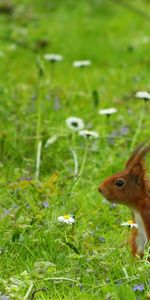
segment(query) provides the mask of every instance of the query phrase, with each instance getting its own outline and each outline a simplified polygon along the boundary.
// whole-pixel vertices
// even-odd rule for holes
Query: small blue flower
[[[116,283],[116,285],[119,286],[123,284],[123,280],[119,279],[121,280],[117,280]]]
[[[4,215],[9,215],[10,213],[10,209],[4,209]]]
[[[117,204],[115,203],[111,203],[110,205],[110,209],[115,209],[117,206]]]
[[[106,241],[104,237],[100,236],[98,237],[100,238],[98,238],[100,242],[101,243],[105,243]]]
[[[33,179],[30,177],[21,176],[23,177],[19,178],[19,181],[31,181]]]
[[[42,201],[42,205],[44,208],[48,208],[49,206],[49,205],[48,201],[44,201],[43,203]]]
[[[28,210],[30,207],[30,206],[27,202],[26,207]]]
[[[10,297],[5,295],[0,295],[0,300],[10,300]]]
[[[144,291],[144,285],[142,284],[138,284],[133,287],[133,291]]]

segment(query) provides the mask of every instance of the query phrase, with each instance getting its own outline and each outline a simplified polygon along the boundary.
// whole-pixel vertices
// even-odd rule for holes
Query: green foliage
[[[1,173],[0,180],[1,191],[0,198],[0,300],[4,295],[16,300],[79,299],[91,299],[124,300],[145,299],[150,289],[150,270],[146,258],[141,261],[132,259],[127,242],[130,229],[120,227],[121,222],[131,219],[130,212],[124,207],[111,205],[98,194],[97,187],[104,178],[122,169],[132,148],[141,141],[149,139],[150,120],[149,122],[150,103],[135,99],[134,95],[137,90],[149,90],[149,21],[134,11],[116,4],[112,1],[35,0],[11,1],[0,1],[0,35],[1,39],[0,58],[1,63],[0,74],[0,169]],[[87,139],[67,127],[66,119],[71,116],[75,116],[83,119],[86,129],[99,132],[99,139]],[[99,115],[98,110],[115,106],[119,110],[110,117]],[[51,62],[44,59],[46,53],[55,53],[64,56],[61,62]],[[70,214],[75,217],[75,224],[58,223],[58,217]],[[134,6],[146,12],[150,9],[149,1],[132,1]],[[91,60],[91,65],[86,68],[74,68],[72,62],[77,60]],[[133,287],[140,284],[144,285],[144,290],[133,291]]]

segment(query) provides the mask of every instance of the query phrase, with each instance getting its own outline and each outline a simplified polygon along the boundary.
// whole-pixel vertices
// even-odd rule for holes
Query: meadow
[[[31,0],[0,1],[0,173],[0,300],[17,300],[78,299],[135,300],[150,299],[150,265],[146,259],[147,252],[142,260],[132,258],[127,241],[132,228],[121,226],[121,223],[131,219],[131,212],[124,206],[111,204],[98,193],[98,185],[108,176],[122,170],[131,152],[138,143],[144,141],[149,142],[150,132],[150,102],[134,97],[138,91],[150,91],[150,55],[150,37],[149,33],[150,23],[150,2],[145,0],[133,0],[131,6],[121,5],[128,1],[68,0]],[[112,114],[100,114],[99,110],[115,108],[116,112]],[[82,61],[86,62],[87,66],[82,66]],[[79,129],[89,131],[79,133]],[[91,130],[96,134],[90,137]]]

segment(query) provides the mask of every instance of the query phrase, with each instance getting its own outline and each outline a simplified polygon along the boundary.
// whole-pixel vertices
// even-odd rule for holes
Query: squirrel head
[[[135,150],[130,157],[127,162],[124,170],[109,177],[101,183],[98,189],[101,194],[107,199],[112,202],[123,204],[132,207],[137,207],[138,203],[144,198],[150,198],[150,181],[146,177],[146,170],[144,164],[144,160],[145,156],[150,150],[150,146],[144,146],[144,144],[140,144]]]

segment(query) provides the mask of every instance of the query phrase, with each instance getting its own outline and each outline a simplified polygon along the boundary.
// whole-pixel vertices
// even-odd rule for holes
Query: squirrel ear
[[[150,152],[150,145],[145,146],[144,147],[145,143],[141,143],[134,151],[128,160],[126,164],[126,168],[130,168],[130,167],[135,165],[135,163],[141,163],[139,162],[143,163],[144,161],[144,159],[147,153]]]
[[[136,163],[130,170],[130,174],[132,177],[135,183],[138,183],[136,184],[140,185],[144,176],[144,172],[143,165],[140,163]]]

